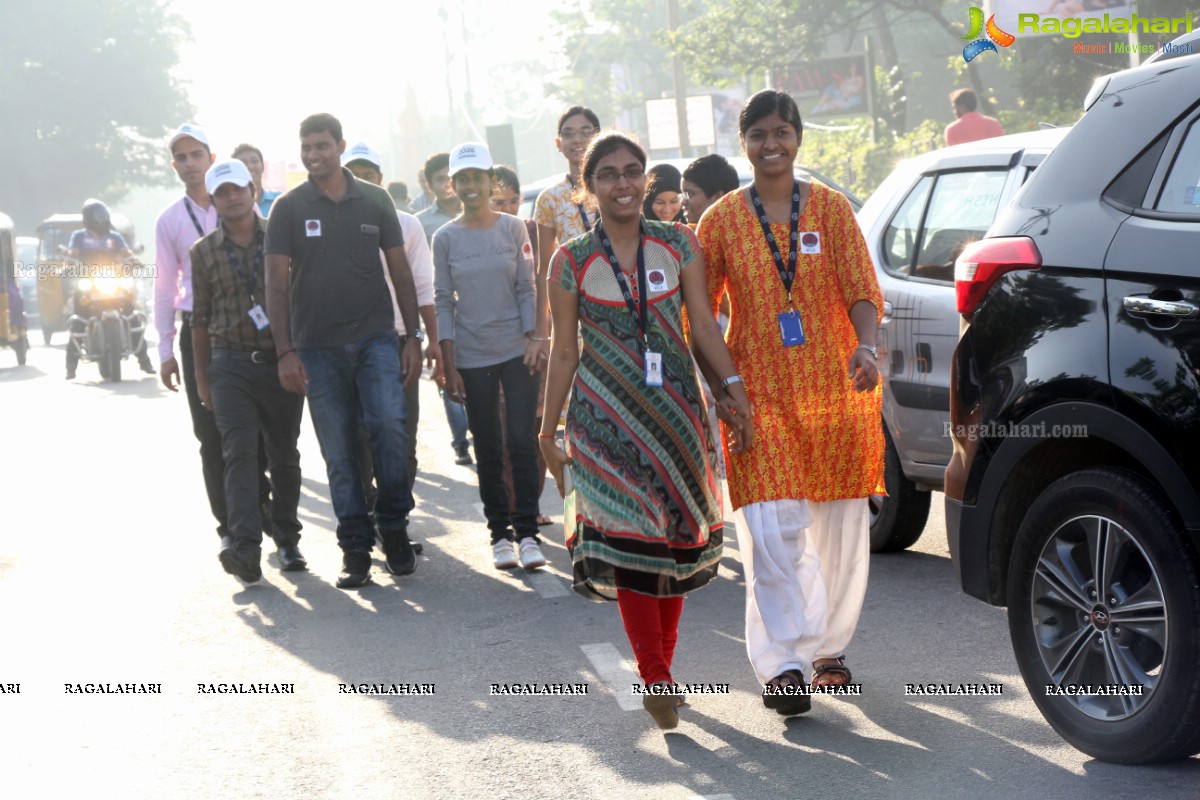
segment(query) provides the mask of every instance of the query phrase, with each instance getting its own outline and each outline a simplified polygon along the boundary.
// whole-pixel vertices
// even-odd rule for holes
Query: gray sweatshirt
[[[523,356],[527,336],[535,329],[535,260],[525,223],[513,215],[501,214],[493,224],[483,229],[469,229],[454,221],[445,225],[434,234],[432,244],[435,273],[435,299],[440,340],[453,340],[455,366],[464,368],[487,367]]]

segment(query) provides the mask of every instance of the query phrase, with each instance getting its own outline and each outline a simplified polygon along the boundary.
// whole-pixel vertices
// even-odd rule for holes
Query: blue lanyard
[[[619,263],[617,257],[601,221],[597,221],[594,232],[602,245],[626,304],[636,320],[641,335],[644,351],[649,350],[648,333],[649,326],[648,315],[649,304],[644,253],[644,239],[646,234],[644,218],[640,224],[639,242],[637,252],[637,275],[639,296],[635,302],[630,285]]]
[[[575,203],[585,231],[591,229],[591,224],[584,206],[582,203]],[[565,176],[573,191],[575,190],[576,186],[575,181],[569,173]]]
[[[264,257],[263,242],[263,233],[259,230],[256,234],[256,247],[253,267],[254,271],[252,276],[246,276],[241,267],[240,260],[237,255],[235,249],[230,242],[227,235],[224,241],[226,252],[234,272],[246,287],[249,294],[252,307],[257,304],[255,298],[255,289],[258,277],[262,274]]]
[[[196,230],[198,237],[202,237],[206,234],[192,209],[189,198],[185,195],[184,200],[184,204],[190,218]]]
[[[791,213],[789,223],[790,247],[785,267],[784,260],[775,237],[771,230],[769,219],[765,212],[761,198],[752,183],[749,189],[750,196],[773,258],[774,262],[784,286],[790,308],[792,304],[791,289],[795,277],[798,252],[798,236],[800,209],[800,181],[794,181]]]

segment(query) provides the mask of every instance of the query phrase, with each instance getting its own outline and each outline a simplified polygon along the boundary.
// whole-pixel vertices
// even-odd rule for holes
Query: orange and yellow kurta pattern
[[[849,203],[842,194],[814,181],[800,218],[799,231],[820,233],[820,253],[799,255],[791,294],[803,326],[805,344],[785,348],[781,340],[777,314],[787,309],[787,295],[746,191],[731,192],[719,200],[705,215],[698,234],[707,263],[708,285],[714,315],[722,292],[729,292],[732,312],[726,341],[755,411],[755,441],[751,450],[734,456],[726,452],[731,502],[735,508],[751,503],[787,499],[804,499],[816,502],[865,497],[883,488],[883,439],[880,390],[855,392],[846,365],[858,342],[848,311],[859,299],[871,302],[881,317],[883,300],[866,245]],[[771,225],[786,261],[789,244],[789,225]]]

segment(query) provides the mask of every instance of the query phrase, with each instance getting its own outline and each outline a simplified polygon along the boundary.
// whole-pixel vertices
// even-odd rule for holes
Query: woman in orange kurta
[[[699,227],[714,312],[722,294],[728,292],[732,308],[727,343],[755,410],[756,447],[727,458],[730,495],[739,516],[739,528],[750,535],[740,548],[746,571],[748,652],[759,679],[766,684],[763,703],[785,715],[807,711],[810,698],[796,693],[811,669],[813,685],[845,684],[852,678],[842,659],[855,628],[865,593],[869,554],[868,496],[882,484],[883,439],[874,342],[882,298],[866,246],[846,197],[820,183],[795,181],[792,168],[803,130],[797,107],[788,94],[766,89],[749,99],[740,117],[741,139],[756,176],[750,188],[725,195],[705,213]],[[774,253],[763,226],[768,225],[776,246]],[[784,279],[794,271],[789,291]]]

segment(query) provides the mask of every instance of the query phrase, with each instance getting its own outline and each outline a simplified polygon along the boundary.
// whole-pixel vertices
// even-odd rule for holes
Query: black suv
[[[1007,605],[1012,644],[1024,681],[1044,717],[1071,745],[1101,760],[1134,763],[1181,758],[1200,752],[1200,55],[1189,55],[1132,69],[1098,80],[1085,102],[1085,113],[979,242],[968,247],[956,262],[956,291],[963,332],[953,359],[950,395],[953,454],[945,474],[946,522],[951,552],[964,591],[994,605]]]

